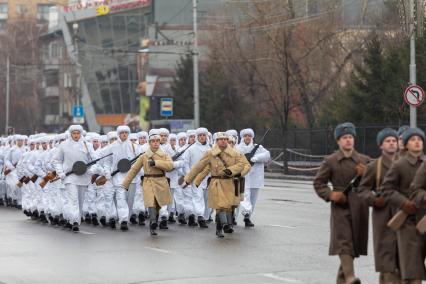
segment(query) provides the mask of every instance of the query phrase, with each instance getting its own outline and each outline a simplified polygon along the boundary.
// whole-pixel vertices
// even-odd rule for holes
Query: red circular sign
[[[405,90],[404,95],[404,101],[408,104],[412,106],[416,107],[422,104],[425,98],[425,94],[423,89],[420,86],[416,85],[411,85]]]

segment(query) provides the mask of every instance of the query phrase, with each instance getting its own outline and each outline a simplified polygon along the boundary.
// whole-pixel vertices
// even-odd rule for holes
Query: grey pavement
[[[215,237],[215,227],[212,223],[209,229],[191,228],[185,226],[169,225],[169,231],[160,231],[158,237],[150,237],[147,227],[131,226],[129,232],[82,225],[80,233],[73,233],[61,228],[55,228],[28,220],[23,214],[14,209],[0,207],[0,283],[161,283],[165,284],[184,283],[250,283],[335,283],[335,276],[338,265],[337,257],[328,257],[329,227],[329,205],[320,200],[314,193],[311,181],[289,181],[268,179],[259,199],[253,220],[256,225],[253,229],[245,229],[240,218],[236,232],[220,240]],[[370,255],[356,260],[356,272],[364,283],[378,283],[374,268],[373,257]],[[370,237],[369,253],[372,252]]]

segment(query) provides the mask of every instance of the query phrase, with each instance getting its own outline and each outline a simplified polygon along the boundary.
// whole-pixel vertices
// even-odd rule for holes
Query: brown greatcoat
[[[173,162],[170,156],[167,155],[162,149],[158,149],[155,153],[149,148],[144,154],[139,157],[135,163],[134,163],[123,181],[122,186],[127,189],[131,182],[141,169],[143,167],[145,176],[142,183],[144,198],[144,203],[146,208],[153,207],[157,207],[156,202],[160,207],[172,203],[172,199],[168,182],[166,177],[150,177],[146,175],[155,175],[164,174],[164,172],[173,170]],[[149,166],[148,159],[152,159],[156,162],[154,167]]]
[[[203,171],[198,174],[194,180],[195,185],[198,187],[204,179],[210,172],[210,165],[207,165],[203,170]],[[242,172],[241,173],[241,177],[244,177],[250,171],[251,167],[250,163],[246,159],[245,155],[240,153],[241,156],[244,163],[244,168]],[[244,195],[243,193],[242,195],[240,191],[238,191],[238,195],[234,195],[234,206],[239,206],[242,200],[243,201],[244,199]]]
[[[360,197],[365,200],[370,207],[373,207],[372,219],[373,225],[373,242],[375,262],[375,268],[377,272],[389,272],[394,273],[399,267],[398,262],[397,241],[396,234],[392,229],[387,226],[388,221],[395,215],[398,209],[388,204],[381,208],[374,207],[374,202],[376,195],[381,193],[379,189],[387,172],[391,166],[392,160],[386,156],[382,156],[373,162],[369,163],[360,183],[358,190]],[[380,165],[377,164],[381,161]]]
[[[408,200],[413,197],[419,196],[420,191],[426,188],[426,181],[425,177],[426,171],[424,161],[426,157],[416,157],[408,152],[403,158],[395,162],[387,174],[383,183],[382,188],[383,193],[390,203],[399,208]],[[425,255],[425,242],[424,237],[420,235],[416,229],[416,224],[424,214],[424,209],[417,211],[416,215],[410,215],[405,222],[397,232],[397,236],[399,257],[402,279],[407,280],[418,279],[416,280],[425,279],[426,276],[424,263]]]
[[[346,254],[355,257],[367,254],[368,238],[368,221],[369,213],[367,204],[361,199],[356,192],[348,192],[348,206],[344,206],[331,204],[330,231],[330,238],[329,255],[342,255]],[[342,151],[339,150],[325,158],[314,180],[314,188],[318,196],[327,202],[330,202],[330,196],[332,189],[328,186],[328,182],[331,182],[334,191],[343,191],[353,178],[357,175],[356,164],[367,164],[369,157],[361,154],[354,150],[350,157],[345,157]]]
[[[208,207],[219,210],[230,210],[235,202],[235,192],[234,183],[232,178],[223,179],[215,178],[224,176],[223,170],[226,168],[231,170],[233,176],[241,173],[245,167],[244,161],[240,153],[228,146],[222,151],[216,144],[213,148],[205,153],[202,159],[195,164],[189,173],[184,178],[188,184],[192,183],[199,173],[203,172],[208,167],[212,177],[211,181],[208,188]],[[220,154],[221,160],[219,157]]]

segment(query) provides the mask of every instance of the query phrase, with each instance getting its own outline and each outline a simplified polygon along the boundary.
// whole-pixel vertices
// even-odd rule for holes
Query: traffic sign
[[[76,105],[74,106],[73,107],[73,117],[84,117],[84,110],[83,106],[80,106]]]
[[[425,94],[423,89],[420,86],[416,85],[411,85],[405,90],[404,95],[404,99],[406,103],[412,106],[416,107],[422,104],[425,98]]]
[[[161,98],[161,104],[160,115],[164,117],[168,117],[173,116],[173,99],[171,98]]]

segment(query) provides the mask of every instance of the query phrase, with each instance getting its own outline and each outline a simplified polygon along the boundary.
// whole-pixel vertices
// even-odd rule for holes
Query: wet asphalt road
[[[80,233],[73,233],[61,228],[56,228],[31,221],[16,209],[0,208],[0,283],[162,283],[166,284],[183,283],[249,283],[334,283],[338,264],[337,257],[328,257],[329,227],[329,205],[321,201],[314,193],[310,182],[300,181],[267,180],[265,188],[260,194],[253,221],[257,225],[252,229],[245,229],[240,218],[236,232],[221,239],[216,238],[214,224],[210,224],[210,229],[191,228],[178,225],[169,225],[169,231],[159,231],[158,237],[151,237],[147,227],[131,226],[128,232],[82,225]],[[378,283],[374,269],[373,256],[369,255],[356,261],[356,272],[364,283]],[[372,252],[370,237],[369,253]]]

